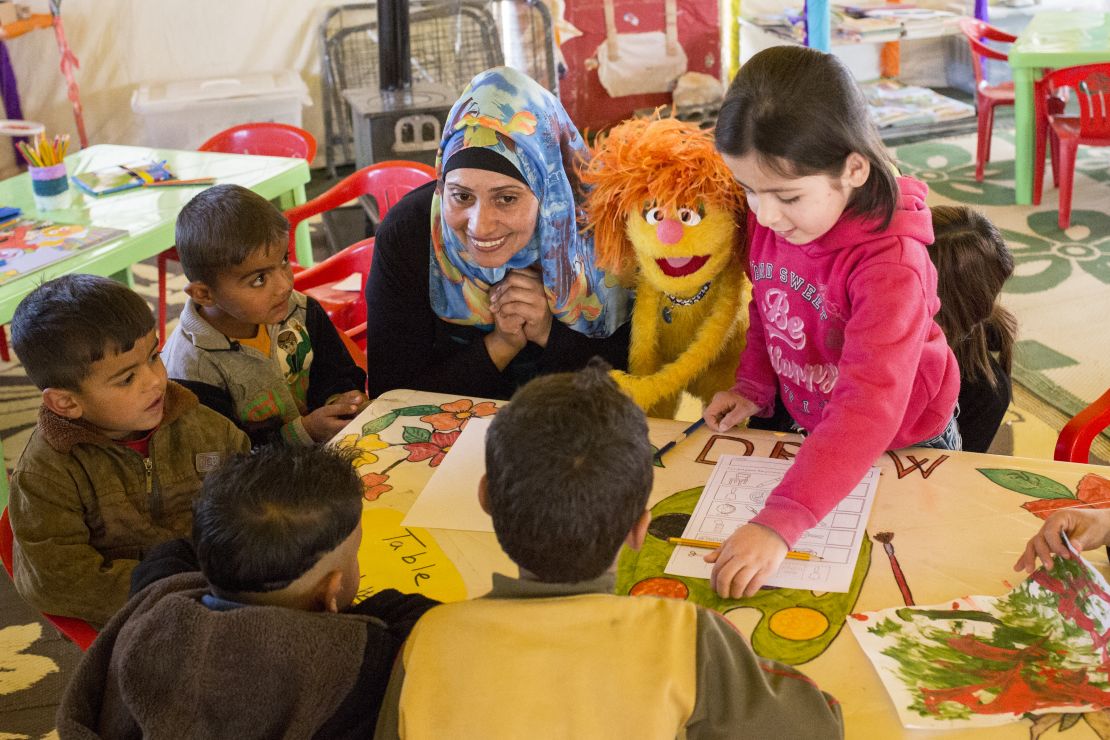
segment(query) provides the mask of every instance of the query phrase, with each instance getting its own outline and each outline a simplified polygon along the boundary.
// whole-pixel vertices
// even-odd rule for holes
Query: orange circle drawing
[[[786,639],[798,641],[810,640],[819,637],[829,628],[829,620],[824,614],[814,609],[806,607],[789,607],[778,611],[771,616],[768,625],[770,630],[775,634]]]
[[[629,591],[629,596],[656,596],[683,600],[687,598],[689,590],[685,584],[678,580],[666,577],[651,577],[643,580],[635,584]]]

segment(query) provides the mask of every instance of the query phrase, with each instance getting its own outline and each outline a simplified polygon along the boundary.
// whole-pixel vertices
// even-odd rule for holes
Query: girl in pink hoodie
[[[733,388],[717,393],[703,414],[710,429],[723,432],[750,417],[771,415],[778,394],[797,427],[809,432],[790,470],[752,522],[739,528],[706,559],[714,564],[712,585],[723,598],[753,595],[780,564],[801,533],[817,524],[858,482],[883,451],[911,446],[961,448],[954,413],[960,383],[957,362],[934,318],[938,311],[937,275],[925,247],[934,240],[925,184],[911,178],[897,177],[850,72],[832,55],[801,47],[781,46],[762,51],[742,66],[725,97],[716,126],[716,145],[748,197],[749,273],[753,286],[749,331]]]

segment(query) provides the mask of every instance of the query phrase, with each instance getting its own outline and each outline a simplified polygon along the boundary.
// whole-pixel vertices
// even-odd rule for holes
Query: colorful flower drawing
[[[352,464],[357,470],[360,466],[375,464],[379,460],[376,451],[388,448],[389,444],[381,440],[378,434],[371,434],[363,436],[356,434],[348,434],[338,441],[338,447],[345,449],[351,449],[357,451],[357,455],[352,460]]]
[[[1074,493],[1057,481],[1035,473],[1010,469],[979,469],[979,472],[998,485],[1021,494],[1033,497],[1037,500],[1024,502],[1021,506],[1041,519],[1045,519],[1055,510],[1067,508],[1102,509],[1110,507],[1110,480],[1093,473],[1084,475],[1077,485]]]
[[[361,476],[361,480],[364,489],[363,496],[366,501],[373,501],[393,488],[389,485],[385,485],[385,482],[389,480],[389,476],[386,474],[371,472]]]
[[[406,459],[409,462],[418,462],[429,460],[429,467],[437,467],[441,462],[461,433],[460,429],[449,432],[432,432],[426,440],[416,441],[403,446],[410,453]],[[407,432],[415,428],[405,428]]]
[[[460,399],[449,403],[441,404],[439,412],[420,417],[420,420],[429,423],[438,432],[448,432],[462,429],[470,417],[485,417],[496,413],[496,405],[491,402],[482,402],[475,405],[471,399]]]

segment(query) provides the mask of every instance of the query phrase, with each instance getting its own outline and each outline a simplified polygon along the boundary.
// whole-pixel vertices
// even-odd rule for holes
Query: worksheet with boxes
[[[812,560],[786,559],[766,584],[770,586],[847,593],[865,533],[865,529],[879,480],[879,468],[870,468],[857,486],[824,518],[800,537],[791,551],[811,555]],[[724,454],[720,456],[683,533],[683,538],[716,542],[722,542],[738,528],[752,519],[761,511],[768,496],[782,480],[793,461]],[[710,550],[677,545],[664,572],[673,575],[708,578],[713,566],[702,559]]]

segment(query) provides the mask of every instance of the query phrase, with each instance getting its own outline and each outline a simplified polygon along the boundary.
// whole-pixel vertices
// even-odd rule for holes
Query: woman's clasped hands
[[[512,270],[490,289],[490,309],[494,322],[494,329],[487,337],[487,346],[490,350],[490,356],[501,370],[529,341],[546,348],[552,324],[552,316],[540,271],[535,266],[520,270]]]

